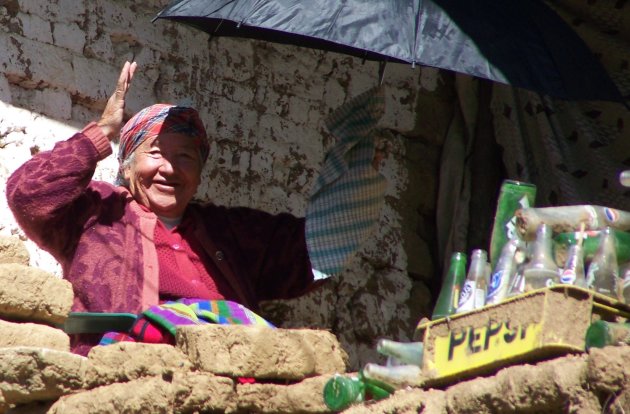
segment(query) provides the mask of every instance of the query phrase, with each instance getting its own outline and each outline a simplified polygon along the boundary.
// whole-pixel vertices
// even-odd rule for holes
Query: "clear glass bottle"
[[[532,254],[529,261],[523,270],[523,274],[525,287],[525,291],[533,290],[552,286],[560,283],[559,269],[554,260],[552,254],[552,229],[547,225],[543,223],[537,228],[536,239],[532,247]]]
[[[471,255],[470,266],[461,292],[459,295],[459,301],[457,304],[457,313],[470,311],[481,307],[485,304],[479,302],[479,297],[483,296],[482,300],[485,300],[485,291],[482,296],[480,292],[483,283],[482,279],[486,277],[488,268],[487,261],[488,255],[484,249],[474,249]]]
[[[467,257],[464,253],[458,252],[454,252],[451,257],[449,268],[443,280],[442,286],[432,316],[432,320],[439,319],[453,314],[456,310],[462,286],[466,277],[466,269]]]
[[[392,392],[397,389],[401,389],[410,386],[421,386],[423,379],[421,368],[416,365],[410,365],[384,366],[373,363],[367,363],[362,370],[362,374],[366,381],[374,384],[385,390]]]
[[[485,250],[481,249],[475,249],[472,253],[470,266],[460,295],[457,309],[457,313],[473,310],[484,305],[477,303],[478,293],[478,285],[482,285],[481,279],[486,277],[487,269],[487,254]]]
[[[619,269],[617,261],[615,238],[610,227],[606,227],[600,234],[600,239],[598,248],[589,265],[586,277],[586,283],[588,288],[596,292],[613,298],[617,300],[622,300],[621,295],[621,282],[619,279]]]
[[[422,366],[423,353],[424,349],[422,342],[410,342],[406,343],[385,339],[380,339],[377,344],[376,350],[381,354],[395,359],[397,364],[408,364]]]
[[[582,245],[579,242],[570,246],[569,249],[566,263],[560,275],[560,283],[565,284],[570,284],[582,287],[586,287],[586,283],[584,267],[584,253]]]
[[[517,239],[511,239],[503,248],[495,268],[491,275],[486,298],[486,304],[494,304],[499,303],[507,297],[509,287],[516,273],[516,265],[515,256],[518,248],[521,242]]]

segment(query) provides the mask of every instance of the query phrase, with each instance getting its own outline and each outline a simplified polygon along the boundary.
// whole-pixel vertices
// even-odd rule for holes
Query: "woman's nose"
[[[172,163],[166,158],[162,158],[162,161],[159,169],[161,173],[167,174],[171,174],[173,173],[175,168],[174,167]]]

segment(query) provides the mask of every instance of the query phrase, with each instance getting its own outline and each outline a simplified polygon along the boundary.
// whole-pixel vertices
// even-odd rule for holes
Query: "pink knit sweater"
[[[74,311],[138,312],[158,302],[159,268],[154,240],[156,215],[140,207],[125,188],[91,180],[97,163],[112,152],[110,143],[95,124],[91,124],[67,140],[56,144],[53,150],[39,153],[14,172],[7,183],[8,203],[17,221],[29,238],[54,256],[62,266],[64,275],[73,285],[75,293]],[[311,287],[312,275],[304,238],[304,221],[287,214],[272,215],[248,208],[226,208],[210,204],[204,205],[190,204],[186,213],[194,221],[195,237],[223,280],[227,281],[234,296],[229,298],[255,310],[260,300],[297,296]]]

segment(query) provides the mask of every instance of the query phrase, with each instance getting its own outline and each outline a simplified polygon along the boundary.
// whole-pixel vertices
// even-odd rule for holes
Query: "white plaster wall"
[[[21,234],[7,207],[4,195],[6,177],[36,150],[46,150],[99,116],[124,61],[134,59],[140,64],[126,104],[130,114],[155,102],[184,103],[198,108],[213,140],[210,159],[204,171],[198,198],[226,205],[246,205],[273,212],[286,211],[303,216],[309,191],[325,153],[335,141],[323,127],[323,118],[339,105],[376,84],[379,65],[342,55],[245,39],[214,39],[184,26],[163,21],[150,22],[167,0],[139,1],[93,0],[8,0],[0,5],[0,208],[0,235]],[[420,239],[403,217],[417,215],[418,203],[429,213],[434,202],[434,157],[418,164],[426,186],[416,192],[411,204],[400,197],[408,190],[409,160],[406,136],[416,133],[424,112],[417,109],[419,94],[431,94],[442,85],[441,73],[431,69],[389,63],[385,74],[387,112],[380,124],[392,140],[392,151],[382,164],[382,172],[388,179],[387,203],[377,232],[349,264],[346,272],[309,297],[268,305],[268,312],[286,326],[318,326],[335,331],[350,354],[353,367],[376,359],[374,345],[379,336],[408,340],[417,321],[425,314],[430,299],[425,285],[408,277],[408,255],[414,257],[414,273],[427,280],[434,276],[427,240]],[[32,265],[60,274],[58,264],[31,243]],[[112,180],[117,167],[113,156],[102,162],[95,178]],[[403,232],[414,233],[412,244],[403,246]]]

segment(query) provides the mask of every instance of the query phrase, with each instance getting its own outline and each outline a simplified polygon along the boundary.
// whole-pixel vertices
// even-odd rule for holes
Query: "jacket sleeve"
[[[282,299],[295,297],[305,293],[313,287],[313,275],[307,251],[305,237],[305,220],[286,213],[272,215],[262,211],[245,208],[234,208],[230,210],[230,225],[240,244],[240,249],[244,254],[243,260],[249,275],[254,278],[254,289],[259,300]]]
[[[112,153],[111,146],[107,138],[95,123],[91,123],[68,140],[57,143],[52,150],[41,152],[18,168],[8,179],[6,192],[8,204],[17,222],[28,237],[59,260],[70,257],[78,239],[83,225],[89,214],[90,207],[88,189],[98,161]]]

